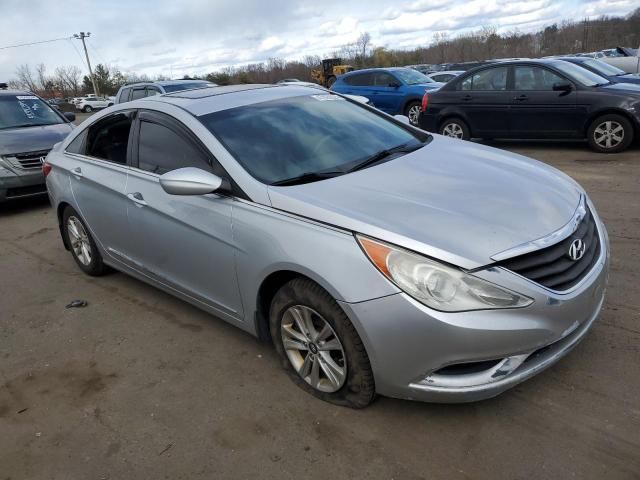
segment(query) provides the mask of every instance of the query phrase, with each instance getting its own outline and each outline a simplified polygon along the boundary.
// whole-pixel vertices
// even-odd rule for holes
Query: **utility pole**
[[[95,79],[93,74],[85,41],[85,38],[90,36],[92,34],[89,32],[81,32],[78,34],[74,34],[73,37],[82,41],[85,55],[87,63],[94,92],[95,96],[98,97],[98,90],[96,86]]]

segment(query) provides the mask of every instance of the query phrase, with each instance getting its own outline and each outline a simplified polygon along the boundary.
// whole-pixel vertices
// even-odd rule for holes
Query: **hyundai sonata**
[[[177,92],[117,105],[94,115],[49,154],[43,167],[64,243],[80,269],[90,275],[100,275],[110,266],[177,296],[261,338],[272,341],[286,372],[296,384],[315,396],[336,404],[363,408],[377,395],[435,402],[466,402],[492,397],[552,365],[587,335],[603,305],[608,263],[608,234],[587,194],[576,182],[553,168],[515,154],[423,132],[377,110],[333,93],[302,86],[243,85]]]

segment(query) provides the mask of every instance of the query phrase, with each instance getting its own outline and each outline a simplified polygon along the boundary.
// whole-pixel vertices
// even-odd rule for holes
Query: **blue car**
[[[630,74],[612,65],[610,65],[600,60],[588,57],[557,57],[560,59],[575,64],[607,79],[612,83],[629,83],[640,84],[640,75],[636,74]]]
[[[338,93],[358,95],[366,97],[379,109],[394,116],[398,114],[407,116],[413,125],[417,125],[420,112],[422,98],[425,92],[435,90],[441,87],[444,83],[436,82],[423,74],[411,68],[396,67],[398,68],[377,68],[360,70],[347,73],[338,77],[330,89]]]

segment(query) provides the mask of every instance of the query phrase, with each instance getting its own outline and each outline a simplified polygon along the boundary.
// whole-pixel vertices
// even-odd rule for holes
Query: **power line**
[[[74,37],[61,37],[63,38],[59,38],[41,41],[27,43],[12,45],[0,47],[0,50],[19,47],[26,46],[41,44],[54,42],[63,40],[67,40]]]

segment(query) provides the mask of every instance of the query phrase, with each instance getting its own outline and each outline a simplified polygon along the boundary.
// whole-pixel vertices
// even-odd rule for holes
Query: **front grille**
[[[46,157],[50,150],[42,150],[44,151],[29,152],[23,153],[13,154],[9,159],[14,166],[18,168],[29,170],[34,169],[38,169],[42,168],[42,163],[40,159],[42,157]]]
[[[580,223],[574,233],[564,240],[549,247],[499,262],[498,264],[522,276],[538,283],[548,288],[558,291],[564,291],[576,285],[590,271],[597,261],[600,255],[601,246],[595,220],[588,207],[585,216]],[[572,260],[569,254],[570,247],[576,239],[581,239],[585,245],[584,255],[578,260]]]

